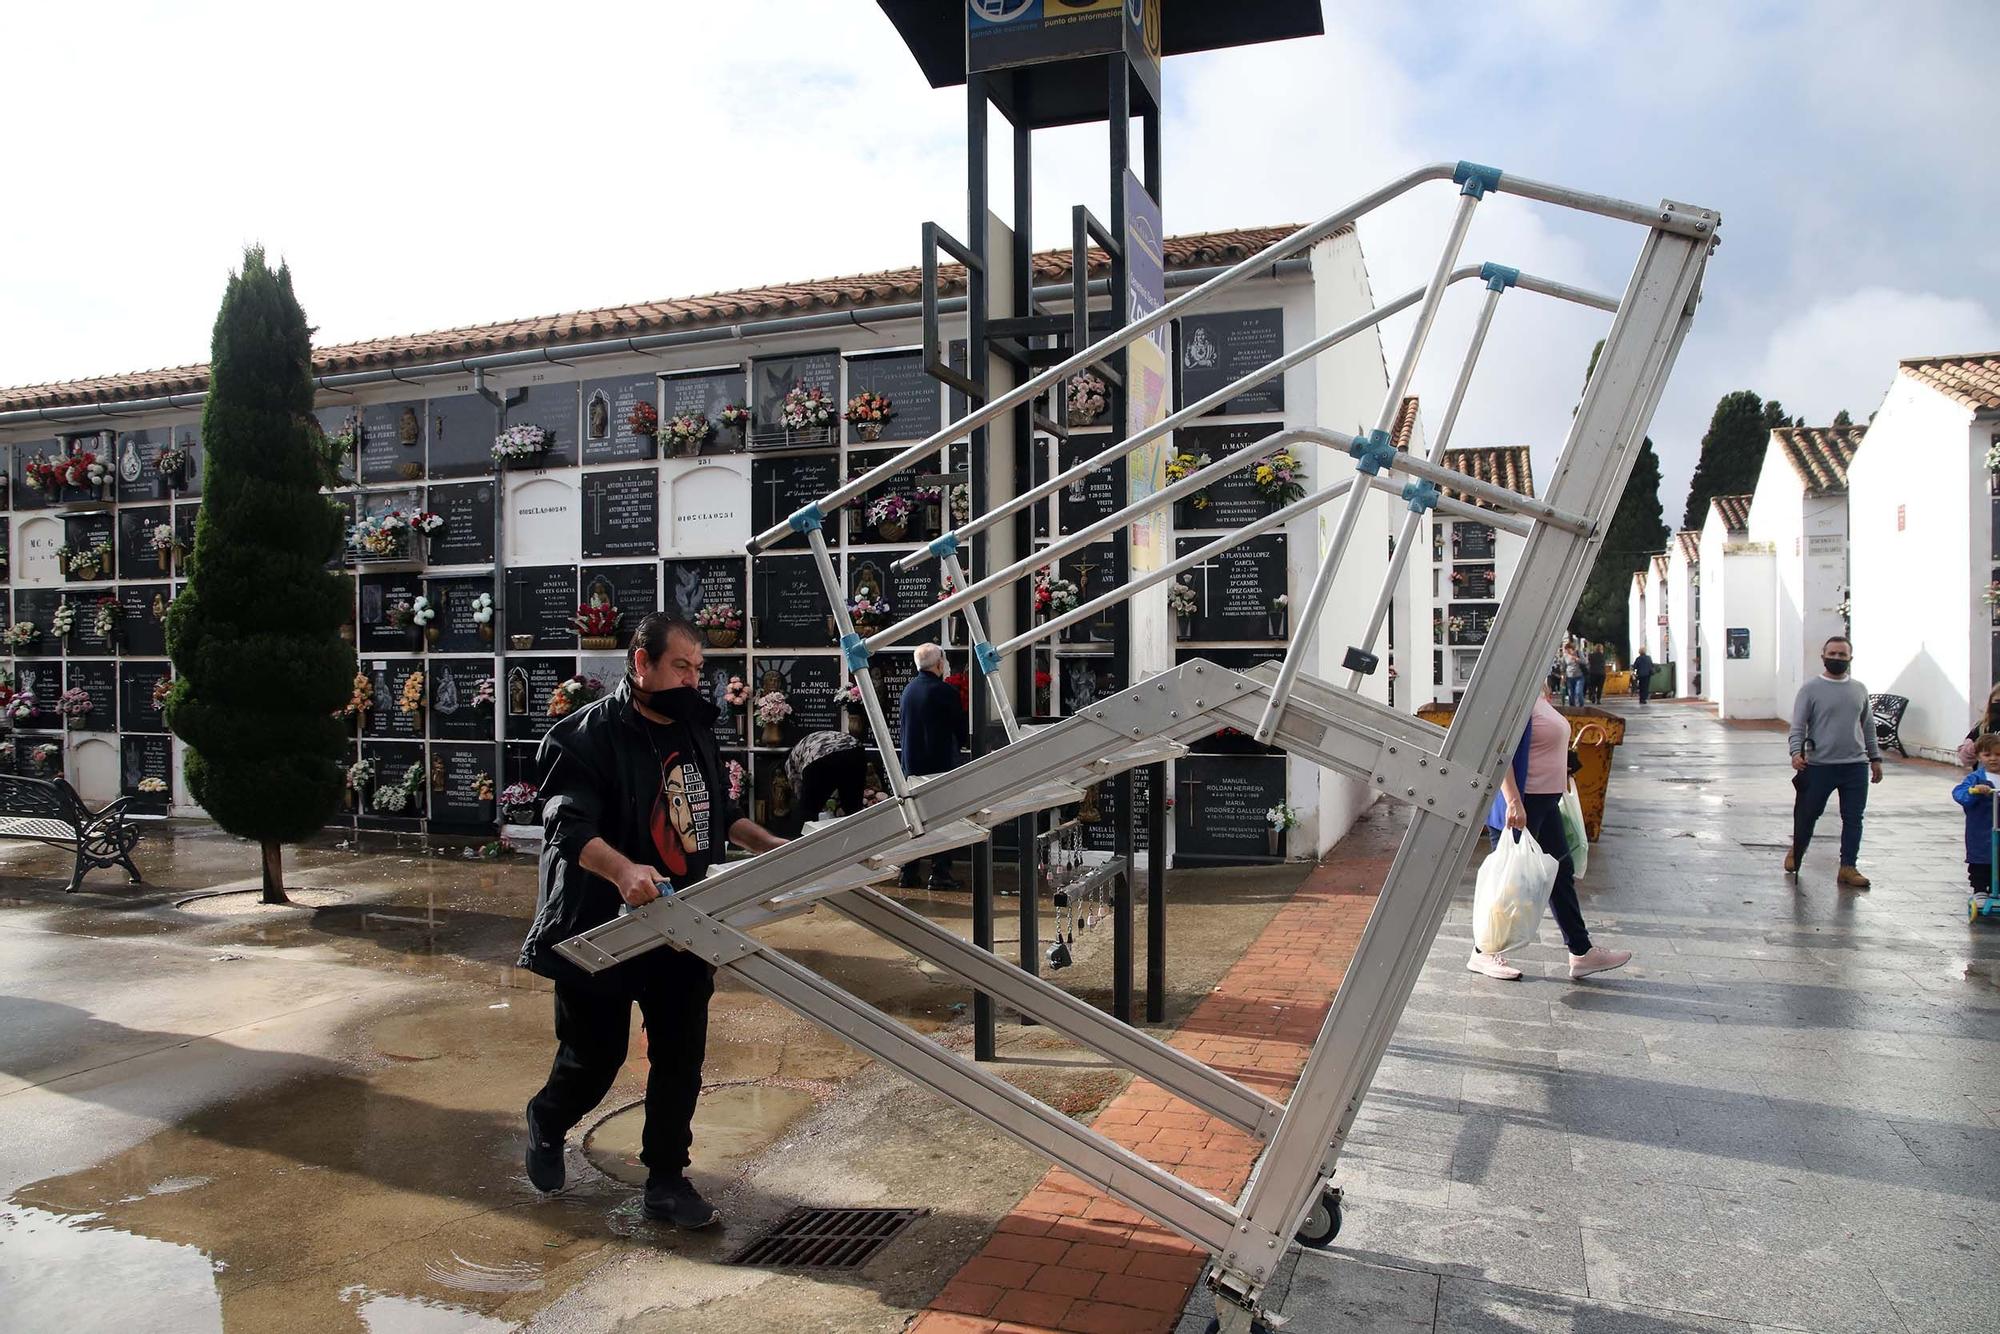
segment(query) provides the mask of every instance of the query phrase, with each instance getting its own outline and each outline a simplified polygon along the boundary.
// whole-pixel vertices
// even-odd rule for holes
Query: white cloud
[[[1780,398],[1789,414],[1822,425],[1844,408],[1860,423],[1878,407],[1900,359],[1941,353],[1988,352],[2000,347],[2000,317],[1976,300],[1868,286],[1809,306],[1773,326],[1750,382],[1784,388]]]

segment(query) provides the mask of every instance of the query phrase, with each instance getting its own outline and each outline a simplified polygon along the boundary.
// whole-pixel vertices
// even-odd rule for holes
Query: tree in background
[[[1663,549],[1669,536],[1659,498],[1660,466],[1650,437],[1644,439],[1608,526],[1606,534],[1571,621],[1571,632],[1591,641],[1614,644],[1621,660],[1628,660],[1628,615],[1631,574],[1648,568],[1651,556]],[[1604,343],[1600,340],[1590,357],[1585,383],[1594,369]]]
[[[229,282],[214,325],[208,394],[203,419],[204,493],[186,585],[168,617],[167,642],[177,677],[164,710],[168,725],[189,746],[185,769],[190,792],[225,831],[261,844],[264,902],[285,903],[282,848],[321,829],[341,803],[347,727],[334,716],[349,695],[356,669],[354,649],[339,637],[350,589],[347,578],[324,567],[341,540],[342,518],[320,490],[322,468],[314,437],[310,334],[286,266],[272,272],[260,247],[252,247]]]
[[[1805,424],[1803,416],[1794,419],[1787,416],[1780,402],[1774,399],[1764,402],[1762,412],[1762,420],[1767,430],[1792,426],[1801,426]]]
[[[1717,496],[1748,493],[1754,486],[1770,434],[1759,395],[1752,391],[1740,390],[1724,395],[1717,404],[1708,430],[1702,439],[1698,461],[1692,477],[1682,529],[1702,528],[1712,499]]]
[[[1847,409],[1841,409],[1834,417],[1832,424],[1835,428],[1852,427],[1852,419]]]

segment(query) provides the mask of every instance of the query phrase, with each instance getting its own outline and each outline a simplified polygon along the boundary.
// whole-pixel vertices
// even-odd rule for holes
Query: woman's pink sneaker
[[[1632,959],[1631,951],[1610,949],[1600,946],[1593,946],[1585,955],[1569,955],[1569,974],[1573,980],[1622,967]]]
[[[1501,980],[1519,980],[1522,976],[1521,970],[1509,964],[1502,955],[1473,951],[1466,966],[1470,971]]]

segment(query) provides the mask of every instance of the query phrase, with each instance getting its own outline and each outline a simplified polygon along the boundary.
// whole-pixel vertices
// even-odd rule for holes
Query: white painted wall
[[[1905,695],[1910,701],[1900,732],[1911,753],[1948,758],[1992,685],[1991,611],[1982,598],[1992,574],[1990,504],[1984,458],[1990,436],[2000,429],[1991,415],[1981,417],[1906,375],[1897,375],[1849,470],[1849,546],[1856,676],[1873,692]]]
[[[1727,656],[1726,637],[1718,636],[1716,642],[1725,647],[1717,656],[1719,688],[1716,698],[1721,718],[1768,718],[1776,716],[1775,687],[1776,643],[1771,619],[1775,586],[1775,554],[1764,544],[1744,543],[1726,547],[1721,561],[1725,579],[1721,597],[1723,626],[1750,629],[1750,656],[1734,660]]]
[[[1669,618],[1669,640],[1670,660],[1676,664],[1676,685],[1679,694],[1684,697],[1695,694],[1694,675],[1700,631],[1694,616],[1696,566],[1685,554],[1676,534],[1670,549],[1666,612]]]
[[[1783,447],[1774,436],[1767,438],[1767,445],[1753,493],[1747,532],[1751,541],[1768,544],[1774,553],[1772,631],[1775,638],[1772,687],[1775,716],[1789,717],[1792,699],[1803,680],[1801,651],[1808,601],[1804,582],[1803,541],[1803,515],[1806,496],[1804,484],[1785,457]]]
[[[1650,571],[1635,572],[1631,575],[1628,593],[1628,624],[1627,628],[1628,662],[1635,660],[1641,647],[1649,645],[1648,628],[1653,615]]]

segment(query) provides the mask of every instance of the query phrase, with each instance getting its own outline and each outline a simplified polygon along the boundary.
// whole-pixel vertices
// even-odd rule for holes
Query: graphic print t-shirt
[[[703,878],[716,853],[719,814],[684,727],[678,723],[662,725],[646,721],[660,764],[660,778],[649,821],[650,840],[660,869],[664,870],[677,888],[684,888]]]

